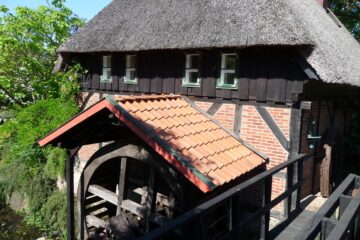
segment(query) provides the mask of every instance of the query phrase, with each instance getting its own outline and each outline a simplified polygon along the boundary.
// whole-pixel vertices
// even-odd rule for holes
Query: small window
[[[236,65],[237,59],[236,54],[222,54],[221,61],[221,69],[220,78],[217,83],[217,87],[222,88],[237,88],[236,69]]]
[[[199,55],[197,54],[187,54],[186,56],[185,77],[183,80],[182,85],[187,86],[198,86],[200,85],[199,70]]]
[[[137,84],[136,63],[136,55],[126,55],[126,73],[124,82],[128,84]]]
[[[102,73],[101,78],[101,82],[106,82],[110,83],[112,82],[111,65],[111,56],[103,56]]]

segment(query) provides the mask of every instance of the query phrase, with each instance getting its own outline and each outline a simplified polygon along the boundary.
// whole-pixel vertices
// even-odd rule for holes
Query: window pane
[[[135,68],[135,66],[136,56],[134,55],[127,55],[127,59],[126,66],[128,68]]]
[[[189,68],[198,68],[199,64],[199,56],[197,55],[191,55],[190,60],[190,64]]]
[[[101,81],[106,81],[108,82],[112,80],[111,77],[111,68],[103,68],[101,79]]]
[[[188,77],[189,75],[188,81],[189,83],[196,84],[198,83],[198,72],[192,71],[194,72],[189,72],[189,73]]]
[[[235,71],[236,63],[236,56],[234,55],[225,55],[225,69],[234,69]]]
[[[131,81],[135,81],[136,75],[136,74],[135,70],[131,70],[129,74],[129,80]]]
[[[136,70],[134,69],[128,69],[127,68],[125,81],[132,82],[136,82]]]
[[[234,85],[235,83],[235,73],[224,73],[224,84],[227,85]]]
[[[103,67],[106,68],[110,68],[111,66],[111,56],[103,56]]]

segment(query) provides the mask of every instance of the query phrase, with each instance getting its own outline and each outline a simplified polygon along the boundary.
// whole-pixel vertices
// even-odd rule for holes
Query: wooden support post
[[[124,197],[124,192],[126,176],[126,172],[127,158],[122,156],[120,166],[120,170],[118,186],[118,196],[117,211],[117,215],[119,215],[121,211],[121,207]]]
[[[242,110],[243,106],[238,104],[237,103],[235,111],[234,124],[233,130],[235,135],[238,137],[240,137],[241,126],[242,116]]]
[[[294,175],[294,165],[292,164],[293,165],[289,165],[287,169],[287,189],[289,192],[293,185]],[[292,198],[293,193],[292,191],[288,193],[288,198],[286,199],[285,210],[285,214],[284,214],[287,219],[291,214],[293,206],[292,201],[293,203]]]
[[[334,228],[336,225],[337,223],[338,222],[332,219],[326,218],[325,217],[322,219],[321,226],[321,239],[326,239]]]
[[[351,202],[353,198],[352,196],[342,195],[344,194],[340,195],[339,202],[339,214],[338,218],[339,220],[345,211],[350,202]]]
[[[296,192],[296,210],[299,210],[301,206],[300,207],[301,199],[301,188],[302,184],[303,170],[303,159],[300,159],[297,164],[297,178],[298,188]]]
[[[264,179],[264,187],[263,200],[262,207],[264,208],[271,202],[272,182],[272,177],[267,177],[269,178]],[[262,217],[261,230],[261,234],[260,239],[264,240],[268,239],[269,235],[269,231],[270,215],[270,208]]]
[[[68,151],[68,155],[66,161],[66,172],[67,194],[67,239],[70,240],[74,240],[75,238],[75,227],[74,206],[74,157],[77,153],[80,148],[81,147],[76,148]]]
[[[156,199],[157,191],[155,181],[155,172],[153,168],[151,168],[150,167],[149,172],[148,191],[146,203],[145,225],[145,233],[147,233],[150,231],[150,227],[151,215],[154,211],[154,210],[156,203]]]
[[[168,219],[172,219],[174,214],[175,204],[175,197],[172,191],[170,192],[169,201],[169,208],[167,216]]]

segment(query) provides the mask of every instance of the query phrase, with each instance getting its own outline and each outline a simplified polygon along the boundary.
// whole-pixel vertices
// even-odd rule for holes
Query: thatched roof
[[[302,53],[323,81],[341,83],[346,83],[360,86],[360,47],[357,42],[344,27],[340,28],[319,4],[314,0],[115,0],[103,10],[74,35],[71,39],[59,48],[59,52],[104,52],[172,49],[190,49],[220,47],[277,46],[308,46],[309,51],[303,51]]]

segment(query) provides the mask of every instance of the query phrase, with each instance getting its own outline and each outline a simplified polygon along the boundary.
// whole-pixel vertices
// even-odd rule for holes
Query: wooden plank
[[[259,101],[265,102],[266,100],[267,87],[267,83],[268,79],[266,78],[260,78],[256,79],[256,100]]]
[[[294,174],[294,167],[295,166],[291,165],[287,168],[287,189],[289,189],[293,186]],[[291,215],[292,209],[292,195],[293,195],[292,193],[288,195],[288,197],[285,202],[285,216],[287,219]]]
[[[228,89],[223,89],[221,90],[222,94],[222,98],[225,99],[231,99],[231,94],[232,90]]]
[[[107,230],[110,230],[109,224],[104,221],[101,219],[93,215],[87,215],[86,217],[86,221],[88,226],[92,226],[98,228],[103,228]]]
[[[286,102],[286,86],[287,82],[286,79],[279,78],[276,78],[272,79],[268,79],[267,83],[267,87],[266,100],[275,102],[282,103]]]
[[[155,177],[155,170],[152,168],[150,168],[149,171],[148,187],[147,189],[148,191],[146,201],[146,208],[145,227],[145,231],[147,234],[150,230],[151,214],[154,212],[156,203],[157,187]]]
[[[207,111],[207,115],[208,114],[212,116],[216,114],[216,113],[222,105],[221,103],[213,103]]]
[[[234,126],[233,128],[234,134],[240,138],[240,134],[242,118],[242,112],[243,106],[238,104],[237,103],[235,110],[234,122]]]
[[[220,55],[216,52],[208,52],[205,57],[202,58],[202,80],[203,78],[202,85],[202,96],[213,98],[216,97],[216,82],[219,77]]]
[[[100,186],[96,185],[90,185],[88,189],[89,192],[111,203],[117,206],[118,200],[117,194]]]
[[[146,207],[139,204],[128,199],[124,200],[123,199],[122,205],[121,207],[125,210],[126,210],[142,218],[144,218],[145,217]]]
[[[257,98],[257,91],[256,93],[257,89],[257,80],[255,79],[250,79],[249,82],[249,100],[256,100]]]
[[[125,186],[126,176],[126,171],[127,159],[128,158],[125,157],[121,158],[120,169],[120,170],[118,186],[118,194],[117,211],[117,215],[120,214],[121,210],[121,205],[124,198]]]
[[[266,108],[258,106],[256,106],[256,108],[258,112],[264,121],[270,129],[279,142],[286,151],[290,150],[289,149],[289,143],[287,139],[281,130],[273,119],[269,112],[268,112]]]
[[[272,177],[267,177],[269,178],[265,178],[264,183],[264,190],[262,207],[266,208],[271,202],[272,182]],[[261,231],[260,235],[260,239],[262,239],[264,240],[269,238],[269,232],[270,214],[270,210],[269,208],[262,217]],[[290,189],[289,187],[288,191]]]
[[[166,196],[160,193],[157,193],[156,200],[158,202],[164,205],[165,206],[169,207],[170,205],[169,197]],[[147,192],[142,188],[138,188],[134,190],[134,192],[140,195],[146,195]]]
[[[327,239],[327,238],[338,222],[333,219],[327,218],[323,218],[321,225],[321,239]]]
[[[342,195],[341,194],[339,201],[339,217],[337,218],[341,218],[341,217],[345,211],[347,207],[352,200],[353,198],[352,196]]]
[[[75,222],[74,201],[74,158],[80,148],[80,146],[68,151],[67,152],[66,167],[66,171],[67,193],[67,239],[72,240],[76,239],[75,238]]]

